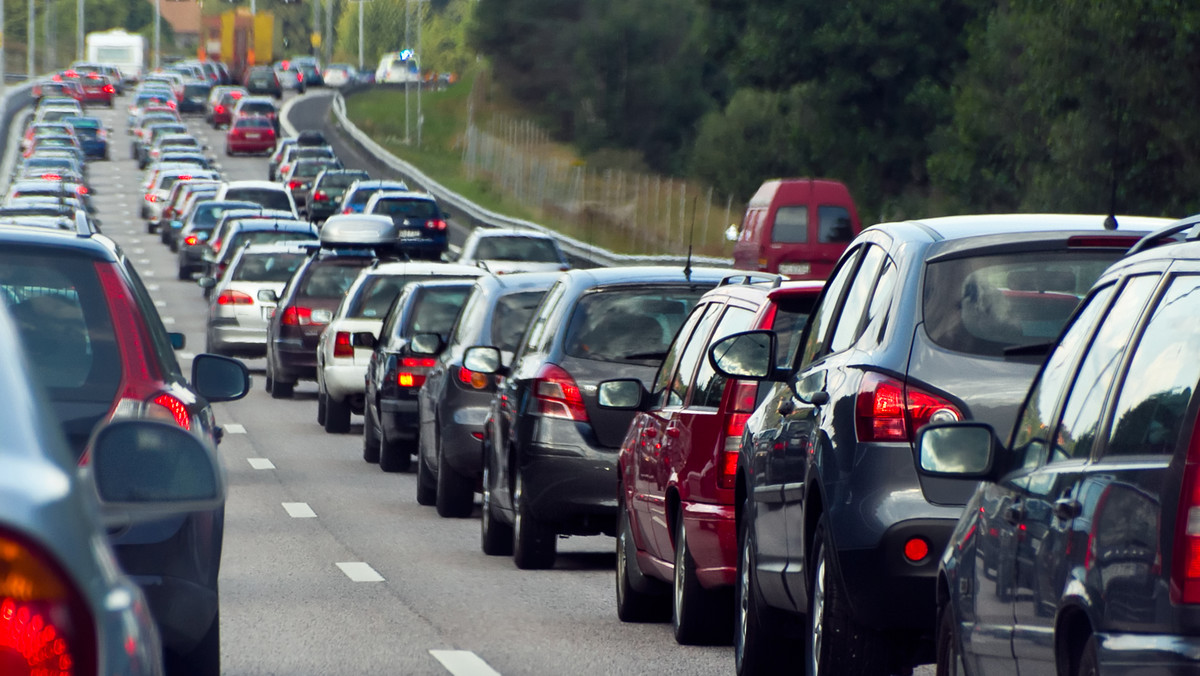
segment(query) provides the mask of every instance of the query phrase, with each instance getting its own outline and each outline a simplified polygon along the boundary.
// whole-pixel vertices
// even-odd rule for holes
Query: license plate
[[[400,237],[403,239],[420,239],[424,237],[420,231],[405,230],[400,230]]]
[[[261,135],[258,133],[248,133],[245,135],[247,139],[259,139]]]
[[[808,263],[787,263],[779,265],[779,273],[786,275],[800,275],[809,274],[811,270],[811,265]]]

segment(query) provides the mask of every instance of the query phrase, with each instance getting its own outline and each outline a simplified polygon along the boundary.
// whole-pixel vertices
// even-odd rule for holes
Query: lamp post
[[[77,41],[76,50],[76,60],[81,62],[84,58],[84,21],[85,15],[84,0],[77,0],[77,16],[76,37]]]
[[[160,60],[161,56],[160,51],[161,44],[160,39],[161,9],[160,4],[161,0],[154,0],[154,6],[155,12],[153,37],[154,45],[154,57],[153,62],[155,71],[160,68]]]
[[[364,66],[364,49],[363,44],[364,32],[363,28],[364,22],[364,4],[365,0],[358,0],[358,68],[360,72]]]
[[[36,38],[35,7],[34,0],[28,0],[28,7],[27,36],[27,78],[31,81],[35,75]]]

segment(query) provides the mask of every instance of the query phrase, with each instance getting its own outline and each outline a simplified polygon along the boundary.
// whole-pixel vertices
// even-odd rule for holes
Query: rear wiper
[[[667,352],[647,352],[645,353],[626,354],[622,358],[626,360],[636,360],[655,359],[660,360],[665,359]]]
[[[1010,346],[1002,350],[1004,356],[1045,356],[1056,343],[1052,341],[1050,342],[1044,342]]]

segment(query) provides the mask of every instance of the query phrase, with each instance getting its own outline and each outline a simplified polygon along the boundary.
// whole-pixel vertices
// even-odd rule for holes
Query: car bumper
[[[451,411],[451,420],[443,425],[441,431],[442,438],[441,451],[447,464],[462,476],[478,479],[482,477],[482,441],[485,422],[489,414],[489,406],[485,403],[479,406],[464,406]]]
[[[1191,636],[1122,634],[1104,633],[1097,635],[1100,672],[1109,675],[1134,676],[1148,676],[1152,674],[1200,674],[1200,637]]]
[[[734,506],[705,503],[683,503],[683,521],[687,534],[687,539],[696,568],[697,578],[703,587],[708,588],[734,585],[736,577],[738,552],[736,523]]]
[[[263,153],[274,149],[275,145],[274,140],[265,140],[261,141],[250,141],[228,142],[229,151],[237,153]]]
[[[582,534],[599,532],[614,535],[618,504],[617,495],[616,452],[576,446],[570,447],[533,444],[526,448],[520,469],[531,514],[537,519],[559,525],[560,532]]]
[[[81,145],[86,157],[93,158],[106,158],[108,155],[108,146],[107,142],[83,142]]]
[[[326,392],[331,398],[339,400],[357,396],[360,400],[365,390],[365,383],[366,365],[350,364],[343,365],[339,364],[330,365],[326,364],[323,369],[322,376]]]
[[[224,353],[252,356],[265,356],[266,348],[267,333],[265,327],[243,327],[237,324],[223,323],[215,323],[210,326],[211,343],[214,349]]]
[[[293,347],[283,345],[279,340],[274,346],[276,364],[279,368],[274,376],[276,380],[285,381],[307,380],[315,381],[317,377],[317,369],[315,349],[297,349]]]
[[[379,403],[380,421],[386,436],[391,439],[416,439],[419,433],[419,406],[418,401],[414,395],[412,398],[396,399],[381,398]]]

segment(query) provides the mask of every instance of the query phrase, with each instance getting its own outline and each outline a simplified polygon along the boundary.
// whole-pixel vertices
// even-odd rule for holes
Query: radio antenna
[[[693,196],[693,208],[689,230],[689,234],[688,251],[683,272],[686,280],[690,282],[690,278],[692,271],[691,259],[693,250],[696,204],[697,197]]]

